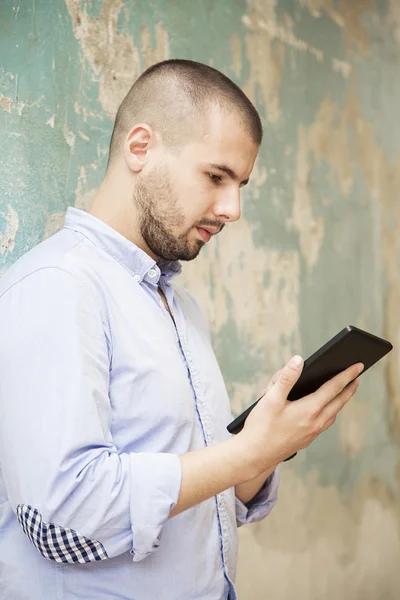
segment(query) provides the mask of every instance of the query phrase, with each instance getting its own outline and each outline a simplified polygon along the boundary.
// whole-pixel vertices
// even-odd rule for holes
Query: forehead
[[[236,112],[219,109],[213,109],[200,125],[200,135],[187,145],[183,153],[189,161],[200,163],[223,164],[229,167],[238,174],[241,179],[247,179],[251,173],[259,148],[253,140],[250,132]]]

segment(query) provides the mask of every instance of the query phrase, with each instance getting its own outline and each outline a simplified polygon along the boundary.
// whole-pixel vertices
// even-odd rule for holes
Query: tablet
[[[288,400],[294,401],[316,391],[320,386],[339,373],[345,370],[352,365],[360,362],[364,364],[362,374],[392,350],[392,344],[386,340],[353,326],[347,326],[311,356],[305,360],[303,370],[301,375],[288,396]],[[240,433],[247,417],[259,400],[257,400],[227,426],[228,431],[233,434]]]

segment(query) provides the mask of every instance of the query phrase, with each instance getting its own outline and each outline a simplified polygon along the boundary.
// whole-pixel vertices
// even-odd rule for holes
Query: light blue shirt
[[[275,471],[247,508],[235,496],[232,488],[168,520],[180,492],[181,468],[178,455],[222,441],[229,436],[225,428],[232,418],[228,396],[201,312],[187,291],[171,284],[181,268],[177,262],[153,261],[148,255],[98,219],[80,210],[68,209],[64,228],[17,261],[0,280],[0,600],[153,600],[235,600],[234,582],[237,552],[237,524],[260,520],[268,514],[276,501],[278,475]],[[174,319],[168,314],[159,296],[158,285],[164,292]]]

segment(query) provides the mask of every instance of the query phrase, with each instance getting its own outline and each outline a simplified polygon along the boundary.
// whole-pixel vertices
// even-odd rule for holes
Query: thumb
[[[271,392],[275,396],[280,399],[285,400],[302,373],[304,362],[301,356],[295,355],[290,360],[280,372],[276,382]]]

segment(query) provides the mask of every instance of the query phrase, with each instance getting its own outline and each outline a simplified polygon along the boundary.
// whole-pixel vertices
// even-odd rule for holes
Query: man
[[[334,422],[337,413],[355,392],[360,365],[348,369],[314,394],[293,404],[286,397],[301,373],[302,360],[296,356],[271,380],[263,399],[251,413],[242,432],[231,438],[225,429],[231,418],[226,390],[210,344],[207,329],[195,301],[186,291],[171,284],[180,269],[179,260],[193,260],[205,243],[240,216],[240,188],[248,182],[261,143],[262,129],[257,111],[239,88],[221,73],[203,64],[173,59],[153,66],[138,79],[119,108],[112,137],[108,168],[89,214],[69,208],[63,230],[28,253],[9,270],[0,283],[0,325],[2,340],[0,352],[0,554],[2,598],[23,599],[220,600],[235,597],[236,525],[263,519],[276,502],[277,464],[309,443]]]

